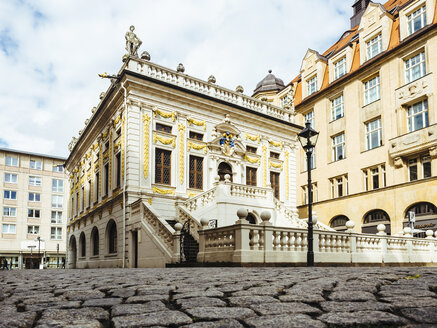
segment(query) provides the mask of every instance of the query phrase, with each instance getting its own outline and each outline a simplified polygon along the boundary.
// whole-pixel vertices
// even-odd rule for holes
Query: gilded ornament
[[[188,120],[189,125],[193,125],[191,124],[198,126],[203,126],[203,130],[206,130],[206,121],[201,121],[190,118]]]
[[[171,144],[173,148],[176,146],[176,139],[175,137],[167,138],[159,135],[155,132],[153,135],[153,142],[155,143],[158,141],[163,144],[167,145]]]
[[[270,161],[269,162],[269,168],[273,167],[274,168],[280,168],[282,171],[283,164],[281,163],[277,163]]]
[[[289,198],[289,152],[287,151],[285,151],[285,171],[285,180],[286,196],[287,201]]]
[[[152,205],[152,198],[149,198],[147,201],[149,204],[150,205]]]
[[[194,197],[198,195],[198,193],[189,192],[188,194],[188,198]]]
[[[180,124],[178,125],[179,137],[179,175],[180,183],[183,184],[184,180],[184,138],[185,126],[184,124]]]
[[[259,163],[260,159],[258,158],[252,158],[248,156],[245,153],[245,160],[250,163],[255,164],[255,163]]]
[[[269,140],[270,145],[274,146],[275,147],[279,147],[281,150],[283,146],[283,142],[276,142],[272,140]]]
[[[248,140],[248,139],[255,142],[259,143],[260,141],[260,136],[258,135],[252,135],[248,133],[245,133],[245,139]]]
[[[188,142],[188,150],[190,150],[192,148],[196,150],[200,150],[204,149],[204,153],[207,154],[207,149],[206,144],[199,144],[189,141]]]
[[[143,170],[144,178],[147,179],[149,170],[149,135],[150,135],[149,131],[149,127],[151,118],[148,114],[144,114],[143,117]]]
[[[161,189],[155,186],[153,186],[153,193],[156,193],[164,195],[174,195],[175,191],[172,189]]]
[[[264,144],[262,147],[263,161],[263,186],[266,187],[267,185],[267,148]]]
[[[154,110],[154,116],[156,119],[157,115],[158,115],[164,118],[171,118],[174,123],[176,118],[176,114],[173,110],[173,112],[168,112],[160,110],[156,108]]]

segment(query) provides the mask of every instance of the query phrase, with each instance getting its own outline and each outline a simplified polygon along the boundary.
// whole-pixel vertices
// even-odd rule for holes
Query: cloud
[[[215,75],[218,84],[233,89],[239,84],[243,85],[246,94],[250,95],[258,82],[272,69],[274,74],[288,82],[297,75],[303,57],[308,47],[324,52],[348,27],[352,1],[336,0],[238,0],[163,0],[159,1],[73,0],[58,1],[54,0],[28,1],[0,1],[0,71],[2,75],[0,82],[0,138],[12,148],[64,156],[68,155],[67,146],[72,136],[77,136],[78,131],[84,127],[84,120],[90,116],[91,108],[98,103],[100,92],[107,89],[109,81],[98,79],[97,74],[103,72],[116,73],[121,65],[121,58],[125,52],[124,35],[131,23],[136,26],[135,32],[144,41],[140,51],[146,50],[151,54],[152,62],[175,69],[180,62],[184,64],[187,74],[206,80],[210,74]]]

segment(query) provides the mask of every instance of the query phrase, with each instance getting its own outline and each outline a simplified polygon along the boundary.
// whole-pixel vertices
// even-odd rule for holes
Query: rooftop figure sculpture
[[[138,50],[142,42],[133,31],[134,31],[135,27],[131,25],[128,32],[127,31],[125,35],[126,43],[126,49],[129,55],[133,56],[138,57]]]

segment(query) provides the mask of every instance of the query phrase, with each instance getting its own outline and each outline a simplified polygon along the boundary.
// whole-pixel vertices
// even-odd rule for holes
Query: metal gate
[[[181,231],[180,242],[180,263],[196,263],[197,259],[197,255],[199,248],[198,243],[192,236],[190,232],[190,222],[189,220],[184,223]]]

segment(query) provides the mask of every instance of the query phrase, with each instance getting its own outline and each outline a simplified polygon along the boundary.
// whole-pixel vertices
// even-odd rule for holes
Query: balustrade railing
[[[271,189],[269,188],[264,188],[260,187],[237,184],[234,183],[230,185],[230,195],[234,197],[249,198],[263,199],[267,199],[268,193]]]

